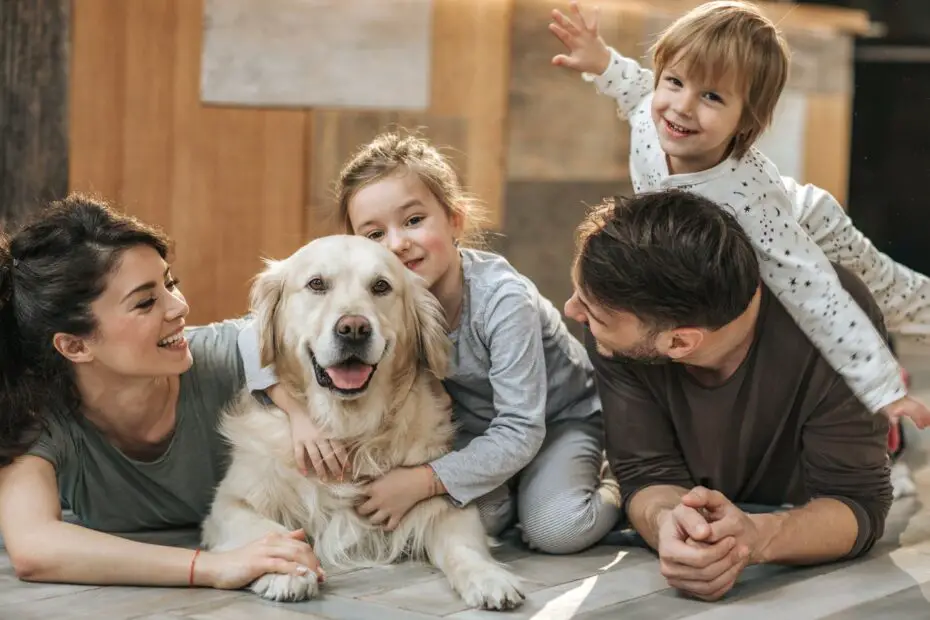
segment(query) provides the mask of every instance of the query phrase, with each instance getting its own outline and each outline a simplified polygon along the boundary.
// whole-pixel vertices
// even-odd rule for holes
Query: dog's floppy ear
[[[284,282],[284,271],[280,261],[266,261],[266,269],[257,276],[252,286],[250,299],[253,312],[258,325],[259,337],[260,362],[263,367],[275,363],[277,314],[282,295]]]
[[[441,379],[445,377],[448,367],[451,342],[447,333],[447,326],[443,310],[440,304],[433,294],[429,291],[420,277],[408,271],[408,275],[410,286],[410,298],[412,302],[412,310],[418,357],[437,378]]]

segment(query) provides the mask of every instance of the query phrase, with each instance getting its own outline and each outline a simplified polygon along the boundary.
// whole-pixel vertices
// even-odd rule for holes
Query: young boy
[[[581,72],[600,92],[616,99],[621,117],[629,119],[632,129],[630,167],[634,192],[654,191],[672,187],[701,193],[731,211],[752,239],[761,260],[763,279],[833,368],[838,371],[866,406],[895,420],[906,415],[922,428],[930,423],[930,408],[908,396],[901,370],[884,339],[840,284],[829,260],[855,268],[878,299],[893,331],[909,334],[930,333],[930,281],[881,255],[852,223],[829,193],[782,177],[770,160],[752,146],[772,121],[775,106],[788,78],[788,48],[774,25],[749,3],[721,0],[699,6],[674,22],[660,37],[653,50],[654,73],[608,47],[598,34],[597,17],[584,18],[577,2],[570,3],[574,20],[554,9],[550,31],[564,43],[570,53],[554,56],[553,64]]]

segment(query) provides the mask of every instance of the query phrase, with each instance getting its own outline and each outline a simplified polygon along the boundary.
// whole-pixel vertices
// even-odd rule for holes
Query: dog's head
[[[299,365],[305,387],[315,387],[343,400],[360,399],[372,390],[384,396],[403,377],[425,368],[440,378],[444,376],[448,360],[449,340],[441,307],[416,274],[406,269],[400,260],[381,245],[360,236],[334,235],[313,240],[286,260],[270,262],[254,283],[251,298],[253,311],[260,326],[261,364],[277,363],[279,377],[283,368]]]

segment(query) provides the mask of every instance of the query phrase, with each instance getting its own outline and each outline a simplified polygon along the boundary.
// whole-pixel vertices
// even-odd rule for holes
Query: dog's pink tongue
[[[329,367],[326,371],[335,386],[339,389],[347,390],[358,389],[364,386],[373,371],[373,367],[365,364],[355,363],[350,364]]]

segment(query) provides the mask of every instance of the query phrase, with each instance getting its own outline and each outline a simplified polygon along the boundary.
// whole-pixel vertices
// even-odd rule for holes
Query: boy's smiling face
[[[728,76],[713,83],[707,83],[696,76],[678,58],[661,71],[652,102],[652,115],[663,151],[667,154],[670,173],[677,174],[703,171],[716,165],[728,155],[730,145],[740,126],[744,105],[734,79]]]

